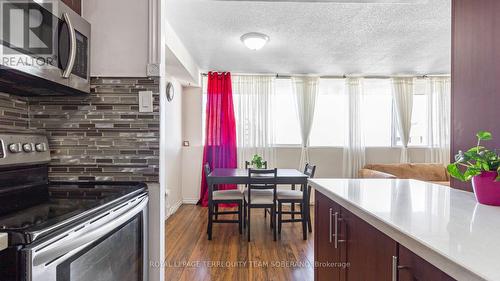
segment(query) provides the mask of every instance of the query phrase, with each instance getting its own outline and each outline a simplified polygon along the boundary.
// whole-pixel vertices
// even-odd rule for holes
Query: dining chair
[[[293,187],[292,190],[277,190],[278,218],[278,233],[281,234],[282,223],[289,223],[300,222],[304,224],[308,223],[307,224],[309,232],[312,232],[312,227],[311,220],[310,211],[304,216],[302,213],[302,211],[305,206],[303,206],[304,195],[303,194],[303,186],[301,186],[301,190],[295,190]],[[304,174],[308,176],[308,178],[313,178],[315,174],[316,166],[306,163]],[[309,207],[310,202],[311,190],[311,186],[307,185],[308,196],[306,200],[307,207]],[[291,211],[283,211],[283,204],[291,204]],[[295,211],[294,205],[299,204],[300,209],[299,211]],[[292,218],[283,220],[283,215],[290,215]],[[299,219],[295,219],[295,215],[299,215],[302,217]],[[305,209],[308,210],[309,208]]]
[[[273,229],[273,238],[275,242],[277,238],[276,221],[276,211],[277,187],[276,183],[277,179],[277,168],[273,169],[248,169],[248,185],[244,192],[244,219],[247,230],[248,241],[250,241],[251,227],[251,209],[257,208],[271,209],[271,225]]]
[[[208,224],[207,228],[208,240],[212,240],[212,231],[213,223],[238,223],[239,227],[239,233],[242,234],[243,214],[243,197],[242,193],[239,189],[231,190],[217,190],[215,185],[211,194],[209,194],[208,207]],[[218,204],[237,204],[238,211],[219,211]],[[217,217],[220,215],[229,215],[236,214],[238,215],[238,220],[228,220],[226,219],[222,220]],[[205,162],[204,168],[205,176],[208,183],[208,177],[211,173],[211,169],[209,164]]]
[[[245,169],[250,169],[248,168],[252,167],[252,165],[250,161],[245,161]],[[263,161],[263,169],[268,169],[268,163],[267,161]],[[268,211],[270,214],[270,210],[268,209],[264,209],[264,218],[268,217],[267,216]],[[270,222],[271,226],[272,228],[272,222]]]

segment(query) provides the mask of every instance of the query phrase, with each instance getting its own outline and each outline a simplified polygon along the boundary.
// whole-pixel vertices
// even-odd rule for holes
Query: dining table
[[[207,177],[207,181],[209,201],[212,201],[212,194],[215,188],[215,186],[223,184],[235,184],[248,185],[250,180],[248,169],[232,168],[215,168]],[[302,186],[303,194],[303,202],[301,210],[302,216],[307,217],[309,210],[308,190],[307,186],[308,182],[308,176],[301,172],[295,169],[277,169],[276,185],[283,185]],[[307,240],[307,224],[303,224],[303,239]],[[258,181],[263,184],[265,180],[263,177],[263,181]],[[273,179],[271,178],[273,181],[268,184],[275,184]]]

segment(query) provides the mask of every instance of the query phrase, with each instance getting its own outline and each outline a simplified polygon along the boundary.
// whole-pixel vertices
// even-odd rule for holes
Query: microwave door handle
[[[118,215],[111,218],[105,217],[101,219],[102,221],[99,227],[89,231],[82,230],[82,234],[74,235],[70,238],[64,238],[53,243],[55,244],[44,246],[43,249],[35,250],[32,257],[32,264],[35,266],[39,266],[47,263],[51,263],[67,254],[69,252],[96,241],[114,229],[118,227],[142,211],[147,205],[148,201],[148,197],[145,197],[120,211]]]
[[[68,62],[66,67],[63,72],[62,76],[63,78],[68,79],[70,76],[74,67],[74,65],[76,57],[76,49],[77,45],[76,40],[76,35],[75,30],[72,24],[69,16],[68,13],[63,13],[63,17],[68,27],[70,40],[70,50]]]

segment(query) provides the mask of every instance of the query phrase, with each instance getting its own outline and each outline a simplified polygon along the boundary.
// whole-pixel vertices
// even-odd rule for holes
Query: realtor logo
[[[53,39],[54,25],[52,11],[52,3],[37,3],[33,1],[18,1],[0,0],[2,20],[1,33],[1,37],[4,55],[12,55],[20,53],[32,56],[35,55],[44,56],[53,54]]]

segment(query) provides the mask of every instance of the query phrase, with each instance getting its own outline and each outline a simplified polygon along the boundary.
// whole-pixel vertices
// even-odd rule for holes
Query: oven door
[[[27,248],[22,251],[22,259],[25,263],[25,280],[38,281],[84,281],[93,280],[112,281],[116,280],[125,281],[147,281],[147,208],[148,198],[147,194],[143,194],[89,220],[47,241],[35,246]]]

